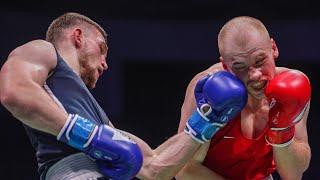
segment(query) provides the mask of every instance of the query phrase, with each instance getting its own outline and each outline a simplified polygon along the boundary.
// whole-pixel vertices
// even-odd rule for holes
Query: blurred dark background
[[[96,89],[92,91],[98,101],[105,110],[115,126],[133,133],[145,140],[152,147],[156,147],[171,136],[175,134],[178,127],[180,115],[180,108],[183,102],[186,87],[188,83],[195,74],[218,62],[217,35],[223,24],[232,17],[243,15],[253,16],[264,22],[272,37],[276,40],[280,53],[278,65],[300,69],[308,75],[311,81],[313,89],[312,100],[308,123],[309,140],[312,150],[312,160],[309,168],[305,173],[303,179],[320,179],[319,166],[320,161],[319,152],[319,113],[317,109],[319,105],[319,69],[320,15],[316,1],[305,0],[301,1],[253,1],[225,0],[219,1],[205,0],[163,1],[155,0],[143,0],[133,1],[127,0],[107,1],[55,1],[31,1],[12,1],[2,2],[0,9],[1,36],[0,59],[1,67],[11,50],[20,45],[34,39],[43,39],[47,28],[53,19],[65,12],[72,11],[78,12],[88,16],[103,26],[109,34],[109,56],[107,60],[109,69],[99,81]],[[0,130],[1,144],[0,153],[0,179],[38,179],[34,152],[20,122],[15,119],[0,105],[0,115],[1,119]]]

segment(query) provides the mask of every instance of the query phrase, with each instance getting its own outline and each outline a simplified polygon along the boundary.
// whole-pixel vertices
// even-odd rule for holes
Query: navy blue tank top
[[[82,80],[66,63],[57,52],[57,64],[50,77],[46,81],[44,88],[60,107],[64,109],[68,113],[78,114],[83,117],[93,120],[99,123],[109,124],[109,120],[107,116],[103,110],[99,105],[86,86]],[[48,168],[56,162],[65,157],[79,151],[67,145],[56,140],[55,136],[48,134],[32,128],[26,125],[24,125],[27,133],[32,144],[36,151],[36,156],[38,164],[38,170],[40,174],[41,178],[43,178]]]

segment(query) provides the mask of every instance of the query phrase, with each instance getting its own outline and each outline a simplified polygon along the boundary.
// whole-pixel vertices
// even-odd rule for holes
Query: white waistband
[[[46,180],[78,180],[95,180],[95,179],[103,177],[103,176],[99,171],[97,166],[95,162],[86,155],[83,153],[78,153],[66,157],[56,163],[51,167],[49,169],[46,175]]]

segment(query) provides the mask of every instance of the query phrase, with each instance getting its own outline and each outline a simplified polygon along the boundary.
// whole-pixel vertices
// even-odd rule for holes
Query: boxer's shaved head
[[[241,16],[232,19],[225,24],[220,31],[218,37],[218,44],[220,55],[220,59],[225,69],[234,73],[245,84],[249,94],[256,99],[260,99],[264,98],[264,93],[263,88],[268,80],[272,79],[275,73],[275,59],[277,59],[279,54],[275,41],[270,37],[266,28],[262,22],[252,17],[245,16]]]
[[[249,42],[253,40],[258,39],[261,41],[270,40],[270,37],[268,32],[265,26],[264,26],[262,22],[257,19],[251,17],[245,16],[241,16],[232,19],[227,22],[222,28],[219,33],[218,38],[218,44],[220,55],[223,57],[230,52],[230,50],[234,49],[234,46],[241,47],[245,47]],[[228,46],[225,45],[228,44]]]

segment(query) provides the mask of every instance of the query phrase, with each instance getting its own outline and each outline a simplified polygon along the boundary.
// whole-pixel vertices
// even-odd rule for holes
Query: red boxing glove
[[[302,118],[304,113],[307,109],[309,104],[311,93],[311,86],[308,77],[300,71],[293,70],[289,70],[276,75],[273,79],[269,81],[265,90],[265,94],[270,104],[269,117],[269,124],[270,128],[267,133],[266,137],[266,141],[273,146],[280,147],[284,147],[289,145],[293,140],[295,129],[294,125],[298,123]]]

